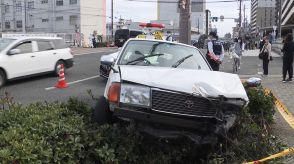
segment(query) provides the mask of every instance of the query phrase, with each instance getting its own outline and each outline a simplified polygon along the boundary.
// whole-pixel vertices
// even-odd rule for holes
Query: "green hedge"
[[[158,139],[138,133],[132,124],[128,124],[124,122],[117,122],[116,124],[99,126],[92,121],[92,111],[86,104],[75,99],[71,99],[66,103],[39,103],[24,107],[13,104],[10,99],[6,97],[0,100],[0,104],[3,108],[0,112],[0,163],[212,163],[235,162],[240,163],[249,160],[254,160],[272,153],[275,153],[282,149],[281,145],[275,137],[271,135],[270,129],[270,125],[273,121],[273,105],[271,95],[265,95],[261,88],[247,90],[250,101],[249,106],[243,111],[235,128],[230,131],[227,136],[224,136],[217,147],[211,149],[211,153],[204,155],[200,153],[209,147],[200,147],[185,138],[174,140]]]

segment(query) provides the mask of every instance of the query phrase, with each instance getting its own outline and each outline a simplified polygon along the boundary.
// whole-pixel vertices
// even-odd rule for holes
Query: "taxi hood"
[[[176,68],[158,67],[144,66],[124,65],[120,66],[121,77],[122,81],[126,81],[144,85],[157,88],[170,90],[174,91],[183,92],[190,94],[199,94],[206,97],[216,97],[223,96],[227,98],[240,98],[248,102],[248,97],[239,77],[237,75],[228,73],[212,71],[198,70]]]

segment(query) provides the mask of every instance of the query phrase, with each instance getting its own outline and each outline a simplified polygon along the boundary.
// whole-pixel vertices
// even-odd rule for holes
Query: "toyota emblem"
[[[188,108],[189,109],[193,108],[194,104],[194,102],[190,100],[186,100],[184,103],[184,107]]]

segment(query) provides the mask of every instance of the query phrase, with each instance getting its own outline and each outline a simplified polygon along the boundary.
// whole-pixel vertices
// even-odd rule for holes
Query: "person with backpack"
[[[288,34],[285,39],[284,41],[284,45],[282,51],[284,53],[283,58],[283,82],[292,82],[293,72],[293,64],[294,46],[293,38],[292,34]],[[289,77],[290,78],[286,79],[286,76],[288,72]]]

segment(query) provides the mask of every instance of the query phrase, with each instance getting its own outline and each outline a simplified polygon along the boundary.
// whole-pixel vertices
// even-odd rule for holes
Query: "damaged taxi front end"
[[[117,117],[129,121],[133,121],[138,125],[138,129],[158,137],[163,137],[172,138],[180,136],[186,136],[196,142],[203,144],[205,139],[209,143],[214,142],[208,138],[214,135],[222,135],[233,126],[240,112],[248,104],[248,98],[244,88],[238,76],[233,74],[212,71],[203,55],[195,48],[177,43],[168,43],[156,41],[146,41],[152,44],[146,44],[146,52],[155,52],[154,59],[145,56],[151,55],[140,52],[147,61],[138,60],[134,65],[132,61],[138,57],[131,59],[127,56],[130,50],[135,51],[135,55],[137,50],[143,51],[140,40],[130,40],[124,48],[115,65],[116,72],[111,71],[106,87],[104,96],[109,104],[109,110]],[[182,51],[178,48],[186,49],[180,54],[187,53],[174,59],[160,51],[166,48]],[[196,56],[191,56],[186,60],[190,53]],[[185,58],[185,62],[177,62]],[[166,59],[160,59],[159,57],[166,57]],[[178,63],[176,68],[174,63]],[[130,42],[134,45],[129,46]],[[151,45],[149,50],[148,45]],[[172,51],[166,53],[172,53]]]

